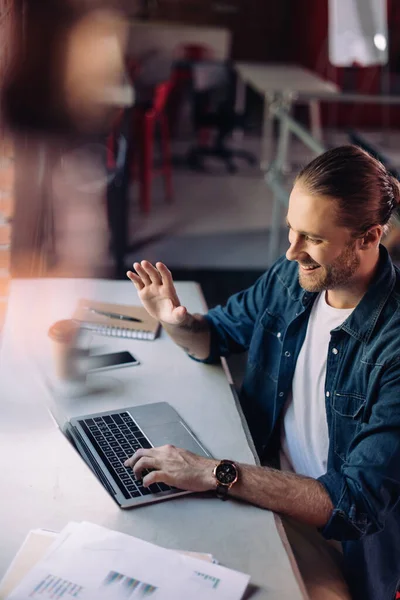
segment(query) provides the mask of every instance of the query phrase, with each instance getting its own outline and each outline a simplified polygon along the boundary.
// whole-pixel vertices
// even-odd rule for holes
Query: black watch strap
[[[219,483],[216,488],[216,494],[217,498],[224,500],[227,500],[229,488],[229,486],[223,485]]]

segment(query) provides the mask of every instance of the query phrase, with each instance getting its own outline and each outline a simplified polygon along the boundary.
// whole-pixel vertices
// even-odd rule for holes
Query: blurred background
[[[210,306],[223,302],[232,293],[249,285],[287,248],[284,218],[291,182],[299,168],[325,149],[343,143],[357,143],[378,157],[396,174],[400,164],[400,4],[394,0],[137,0],[103,1],[64,0],[0,0],[0,322],[5,312],[10,279],[21,277],[85,277],[122,278],[135,260],[165,261],[177,280],[198,280]],[[385,242],[396,260],[400,239],[396,225]]]

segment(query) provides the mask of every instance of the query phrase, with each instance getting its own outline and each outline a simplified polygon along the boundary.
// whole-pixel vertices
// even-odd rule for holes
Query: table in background
[[[304,96],[309,106],[311,130],[313,136],[318,140],[322,139],[320,112],[318,97],[319,93],[325,97],[330,94],[334,95],[338,93],[339,89],[337,85],[324,79],[300,66],[288,64],[271,64],[236,62],[235,67],[238,74],[237,101],[236,99],[237,110],[243,111],[245,100],[245,85],[248,85],[264,97],[264,109],[260,168],[266,170],[271,162],[272,154],[271,148],[272,140],[272,129],[273,115],[271,111],[271,105],[276,102],[280,102],[288,111],[294,102]],[[282,153],[283,158],[287,157],[288,132],[283,125],[280,130],[278,148],[278,152]]]
[[[0,432],[1,512],[0,577],[2,576],[29,530],[37,527],[59,531],[71,520],[87,520],[167,547],[212,553],[224,565],[251,574],[251,584],[259,587],[251,597],[255,599],[284,600],[304,599],[303,586],[285,537],[280,520],[273,513],[232,499],[223,503],[212,495],[192,495],[129,510],[121,510],[53,423],[46,408],[50,395],[41,375],[51,372],[52,363],[47,331],[52,322],[71,315],[78,299],[82,297],[121,303],[140,303],[131,282],[81,279],[43,279],[39,280],[16,280],[12,282],[9,307],[0,350],[0,392],[1,406]],[[94,391],[85,397],[59,401],[60,412],[67,417],[152,402],[167,401],[177,410],[213,456],[253,464],[255,460],[227,377],[221,365],[206,365],[193,361],[162,332],[160,338],[152,342],[93,335],[92,344],[99,352],[129,350],[142,362],[139,366],[89,375],[89,383]],[[204,312],[205,306],[198,284],[187,282],[176,285],[182,303],[192,312]]]

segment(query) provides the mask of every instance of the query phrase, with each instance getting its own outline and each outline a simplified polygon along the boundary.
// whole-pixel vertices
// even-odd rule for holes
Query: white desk
[[[69,317],[79,296],[123,303],[139,303],[132,283],[95,280],[44,279],[12,281],[9,309],[0,352],[0,470],[1,474],[0,547],[0,577],[2,576],[29,529],[40,527],[58,531],[70,520],[88,520],[168,547],[213,553],[224,565],[250,573],[252,584],[259,587],[251,597],[256,599],[289,600],[304,598],[278,531],[281,522],[270,512],[233,500],[222,502],[211,495],[193,495],[126,511],[119,509],[88,468],[55,426],[45,407],[48,395],[37,368],[49,370],[51,364],[47,328],[57,319]],[[254,461],[229,384],[221,367],[204,365],[191,360],[163,334],[154,342],[115,339],[94,335],[92,345],[108,350],[128,349],[142,361],[140,366],[91,375],[90,384],[98,390],[84,397],[59,403],[66,416],[164,400],[172,404],[215,457],[226,457],[249,463]],[[193,283],[180,283],[177,287],[182,302],[192,311],[205,311],[199,287]]]
[[[237,106],[238,110],[244,110],[245,84],[250,86],[264,97],[264,111],[261,158],[261,166],[263,170],[267,169],[271,158],[272,126],[273,115],[271,113],[271,105],[275,102],[279,102],[288,109],[296,99],[302,96],[307,97],[310,111],[311,130],[313,135],[316,139],[321,140],[321,127],[318,95],[324,96],[337,94],[340,90],[334,83],[324,80],[317,75],[300,66],[288,64],[265,64],[237,62],[234,66],[238,73]],[[287,153],[288,131],[281,131],[278,150],[285,158]]]

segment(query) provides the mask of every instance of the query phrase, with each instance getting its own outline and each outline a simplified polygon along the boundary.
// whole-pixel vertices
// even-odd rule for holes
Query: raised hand
[[[185,321],[187,314],[187,309],[180,304],[173,281],[171,273],[163,263],[159,262],[154,266],[148,261],[145,260],[140,263],[136,262],[133,266],[136,272],[128,271],[127,276],[132,281],[136,288],[141,301],[148,313],[159,321],[172,325],[180,325]]]

